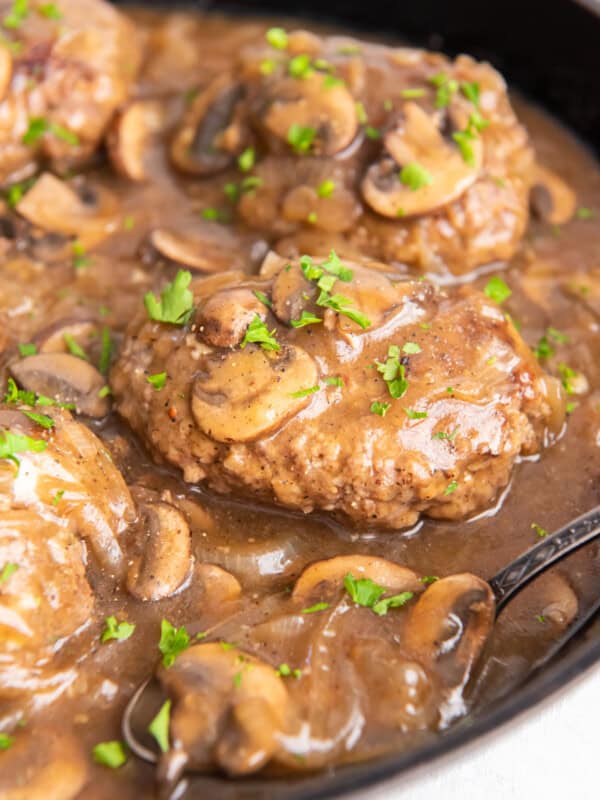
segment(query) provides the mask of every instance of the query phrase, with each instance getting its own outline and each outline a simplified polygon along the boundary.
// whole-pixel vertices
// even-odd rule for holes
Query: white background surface
[[[442,759],[419,768],[396,780],[380,784],[376,789],[354,793],[351,800],[490,800],[600,800],[600,667],[596,666],[538,706],[492,733]]]

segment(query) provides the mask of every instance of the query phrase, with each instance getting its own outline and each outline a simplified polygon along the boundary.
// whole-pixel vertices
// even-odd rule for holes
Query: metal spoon
[[[600,505],[592,510],[577,518],[548,536],[499,571],[489,582],[496,601],[496,616],[498,616],[512,598],[532,580],[547,569],[571,553],[600,536]],[[129,748],[140,758],[150,763],[156,763],[158,759],[156,753],[137,738],[134,732],[136,717],[140,717],[140,702],[147,689],[157,688],[156,683],[150,678],[138,687],[125,709],[122,721],[122,734]],[[557,642],[545,659],[550,658],[561,648],[590,620],[600,607],[600,597],[587,612],[576,620]],[[145,731],[146,726],[140,728]]]

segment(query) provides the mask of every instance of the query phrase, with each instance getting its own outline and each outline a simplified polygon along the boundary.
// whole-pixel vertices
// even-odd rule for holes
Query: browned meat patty
[[[271,254],[264,262],[259,278],[242,281],[234,273],[193,282],[191,292],[185,288],[186,273],[180,273],[157,305],[153,299],[131,324],[111,379],[117,409],[148,444],[155,457],[180,467],[187,482],[206,482],[218,492],[239,492],[305,512],[319,509],[343,513],[354,520],[396,527],[412,525],[421,514],[457,520],[487,506],[507,483],[518,456],[537,452],[548,431],[555,433],[562,426],[563,406],[560,385],[541,370],[526,344],[498,306],[468,286],[443,290],[425,281],[394,281],[382,265],[341,264],[333,252],[324,264],[306,256],[291,265]],[[174,320],[179,313],[178,325],[154,321],[147,314]]]
[[[100,0],[61,0],[57,18],[30,3],[24,14],[12,11],[14,23],[3,28],[9,44],[0,49],[0,182],[7,183],[32,175],[40,162],[49,161],[56,169],[65,170],[78,165],[89,157],[97,147],[114,112],[125,99],[136,77],[140,60],[140,51],[133,25],[111,5]],[[0,18],[6,19],[14,4],[6,0],[0,0]]]
[[[301,30],[288,34],[285,47],[246,46],[232,72],[221,74],[197,95],[171,144],[173,165],[203,180],[219,173],[238,161],[242,173],[237,208],[244,223],[280,237],[311,230],[345,235],[350,244],[368,256],[432,271],[468,272],[478,265],[513,256],[528,222],[529,189],[534,175],[533,155],[526,132],[514,115],[503,79],[491,66],[461,55],[454,62],[441,55],[415,49],[387,47],[339,37],[318,37]]]

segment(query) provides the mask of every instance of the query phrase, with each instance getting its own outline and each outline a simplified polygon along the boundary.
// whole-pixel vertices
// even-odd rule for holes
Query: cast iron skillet
[[[600,155],[600,99],[597,93],[597,80],[600,70],[600,3],[596,0],[469,0],[303,0],[301,5],[272,0],[207,0],[171,3],[166,0],[136,0],[128,4],[172,8],[176,5],[231,13],[288,17],[301,14],[304,18],[399,38],[451,54],[462,52],[490,61],[504,74],[508,82],[558,117]],[[474,712],[430,743],[407,752],[298,779],[249,779],[234,782],[212,777],[195,777],[185,798],[217,797],[221,800],[316,800],[367,787],[453,750],[490,731],[544,699],[600,660],[600,620],[598,613],[566,647],[529,675],[526,681],[504,697]]]

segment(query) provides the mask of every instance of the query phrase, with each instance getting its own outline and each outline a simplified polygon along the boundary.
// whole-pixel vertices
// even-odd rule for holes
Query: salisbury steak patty
[[[333,252],[323,263],[305,256],[293,264],[269,255],[258,277],[241,279],[238,272],[195,281],[188,290],[189,274],[180,272],[159,298],[146,297],[146,309],[133,320],[110,380],[119,412],[147,442],[156,459],[180,466],[187,482],[205,482],[218,492],[239,492],[305,512],[320,509],[342,512],[352,519],[399,527],[413,524],[421,512],[433,517],[457,519],[487,506],[507,483],[518,456],[537,452],[547,432],[557,432],[563,421],[562,389],[539,366],[511,322],[496,304],[468,286],[444,290],[424,281],[394,281],[382,265],[342,264]]]

